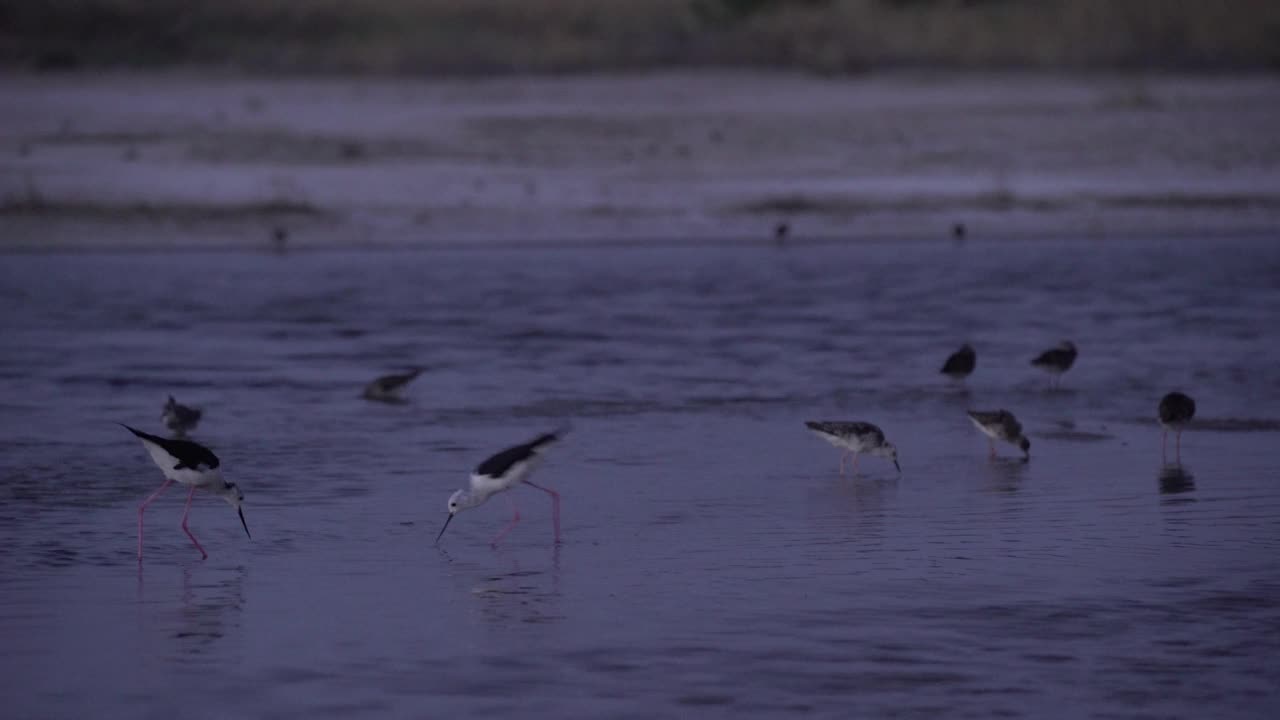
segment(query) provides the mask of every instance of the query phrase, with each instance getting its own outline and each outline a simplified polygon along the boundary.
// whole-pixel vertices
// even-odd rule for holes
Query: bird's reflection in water
[[[457,559],[441,548],[441,556],[453,571],[452,575],[458,582],[458,590],[466,593],[473,599],[475,612],[486,623],[504,625],[514,622],[525,623],[553,623],[564,618],[560,608],[561,548],[559,544],[552,546],[549,566],[545,565],[538,569],[523,569],[515,551],[500,547],[491,556],[506,568],[497,572],[490,562],[469,562]],[[529,557],[526,552],[518,552],[527,561]]]
[[[988,478],[988,489],[995,492],[1006,493],[1015,493],[1020,489],[1020,485],[1029,467],[1029,462],[1026,458],[1005,457],[1001,456],[987,462]]]
[[[179,608],[166,624],[174,654],[179,661],[189,663],[212,662],[217,650],[217,644],[225,635],[234,634],[240,622],[244,603],[244,583],[246,571],[244,565],[211,572],[209,568],[196,568],[197,579],[193,579],[193,568],[183,568]]]
[[[1158,480],[1159,490],[1162,495],[1175,495],[1195,491],[1194,476],[1185,466],[1176,463],[1163,465],[1158,474]],[[1188,497],[1182,500],[1189,500]]]
[[[899,489],[897,476],[870,476],[856,473],[854,476],[838,477],[823,485],[817,485],[809,492],[812,527],[828,537],[865,542],[882,539],[885,533],[885,519]]]

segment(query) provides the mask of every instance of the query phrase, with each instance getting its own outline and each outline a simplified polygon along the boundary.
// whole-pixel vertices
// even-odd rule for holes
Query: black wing
[[[527,443],[512,447],[496,454],[487,459],[478,466],[475,471],[476,475],[492,477],[500,477],[505,474],[516,464],[530,459],[537,454],[541,448],[559,439],[559,432],[544,434]]]
[[[220,462],[216,455],[206,447],[192,441],[168,439],[137,430],[127,425],[121,424],[138,438],[159,446],[166,452],[178,460],[175,469],[186,468],[197,469],[201,464],[211,469],[219,467]]]

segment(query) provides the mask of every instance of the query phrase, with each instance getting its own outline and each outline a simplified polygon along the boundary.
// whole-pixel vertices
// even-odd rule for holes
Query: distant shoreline
[[[1021,73],[890,73],[843,79],[739,71],[496,78],[468,81],[337,76],[283,79],[167,72],[0,76],[0,252],[125,249],[272,248],[277,229],[289,249],[529,244],[772,243],[775,224],[788,221],[792,243],[946,239],[963,223],[967,240],[1057,238],[1110,240],[1131,237],[1256,234],[1280,227],[1280,158],[1272,124],[1280,109],[1280,84],[1268,76]]]
[[[162,69],[175,66],[206,69],[231,68],[254,74],[360,73],[399,76],[455,76],[713,68],[784,69],[845,76],[885,68],[1200,70],[1280,70],[1280,4],[1266,0],[1195,2],[1083,0],[719,0],[445,0],[341,2],[337,0],[253,0],[201,1],[77,0],[53,3],[0,0],[0,67],[16,70]]]

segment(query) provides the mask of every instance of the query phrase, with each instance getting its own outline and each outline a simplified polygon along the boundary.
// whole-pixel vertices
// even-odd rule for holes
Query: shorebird
[[[277,253],[282,254],[286,252],[289,234],[287,229],[282,226],[277,226],[272,229],[271,238],[272,248]]]
[[[852,453],[853,459],[850,470],[856,470],[857,457],[863,453],[890,458],[896,469],[901,472],[897,457],[897,448],[891,443],[886,441],[883,431],[873,424],[862,422],[807,421],[805,425],[818,436],[842,450],[839,473],[844,474],[846,457]]]
[[[422,372],[422,368],[415,368],[406,373],[386,375],[378,378],[366,385],[363,391],[363,397],[367,399],[385,402],[397,402],[401,400],[399,393],[405,386],[419,376]]]
[[[140,440],[154,462],[161,470],[166,478],[165,482],[141,504],[138,510],[138,558],[141,563],[143,548],[144,510],[174,481],[191,487],[180,526],[201,554],[203,559],[207,559],[208,555],[188,527],[188,518],[194,493],[198,489],[203,489],[221,497],[236,509],[246,533],[250,537],[242,509],[243,493],[236,484],[225,481],[221,473],[219,459],[208,448],[189,440],[171,440],[146,433],[122,424],[128,430]]]
[[[962,380],[972,373],[976,365],[976,351],[966,342],[960,349],[950,355],[939,372],[957,381]]]
[[[1002,409],[994,411],[968,411],[968,415],[977,428],[990,438],[990,458],[996,458],[995,440],[1002,440],[1016,445],[1023,451],[1025,458],[1029,460],[1030,441],[1023,434],[1022,427],[1013,414],[1008,411]]]
[[[469,489],[459,489],[450,496],[448,503],[448,517],[436,539],[437,544],[453,518],[458,512],[476,507],[484,503],[495,494],[511,489],[522,483],[546,492],[551,496],[555,542],[560,543],[560,497],[557,491],[532,483],[527,477],[540,460],[542,451],[553,443],[561,439],[569,428],[563,427],[552,432],[543,434],[526,443],[506,449],[486,459],[471,473]],[[515,527],[520,518],[518,510],[512,501],[513,519],[490,542],[495,548],[499,541]]]
[[[1032,365],[1050,374],[1050,387],[1052,388],[1059,384],[1061,375],[1071,368],[1077,358],[1078,352],[1076,346],[1070,341],[1064,341],[1056,346],[1043,352],[1031,361]]]
[[[202,409],[185,406],[177,402],[171,394],[164,405],[161,418],[167,428],[178,437],[182,437],[195,428],[202,416]]]
[[[1180,437],[1183,430],[1190,422],[1194,416],[1196,408],[1195,403],[1189,396],[1180,392],[1170,392],[1163,397],[1158,406],[1158,417],[1162,430],[1162,458],[1167,452],[1167,435],[1170,430],[1174,431],[1176,435],[1176,457],[1180,459]]]
[[[785,221],[782,221],[777,223],[774,229],[774,239],[776,244],[781,245],[785,244],[788,239],[790,231],[789,223]]]

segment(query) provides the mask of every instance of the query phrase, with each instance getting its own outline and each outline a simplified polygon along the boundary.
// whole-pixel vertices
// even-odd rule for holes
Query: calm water
[[[941,717],[1273,717],[1280,709],[1280,362],[1280,250],[1264,239],[1167,243],[874,244],[855,247],[493,250],[376,253],[9,256],[0,261],[0,477],[6,499],[0,511],[0,680],[9,717],[348,717],[758,715]],[[162,478],[118,420],[155,431],[168,393],[207,411],[197,436],[221,454],[228,477],[245,488],[252,542],[220,499],[198,498],[191,525],[212,556],[204,563],[178,529],[183,493],[173,489],[149,511],[146,565],[134,562],[136,505]],[[432,545],[450,494],[484,456],[570,418],[575,429],[534,477],[564,493],[564,545],[553,548],[547,498],[531,488],[511,493],[525,519],[496,552],[486,544],[510,512],[502,498],[456,518],[439,549]],[[861,477],[838,477],[838,452],[803,430],[806,418],[877,421],[901,449],[902,477],[884,460],[864,457]],[[1013,409],[1031,433],[1032,462],[988,461],[985,441],[963,416],[966,407]],[[1163,465],[1153,412],[1160,395],[1177,387],[1196,397],[1201,425],[1185,435],[1181,467]],[[429,368],[398,406],[364,402],[358,390],[371,376],[415,363]],[[1079,344],[1082,358],[1053,394],[1027,358],[1065,337]],[[949,387],[935,372],[947,354],[967,339],[980,351],[967,391]]]

